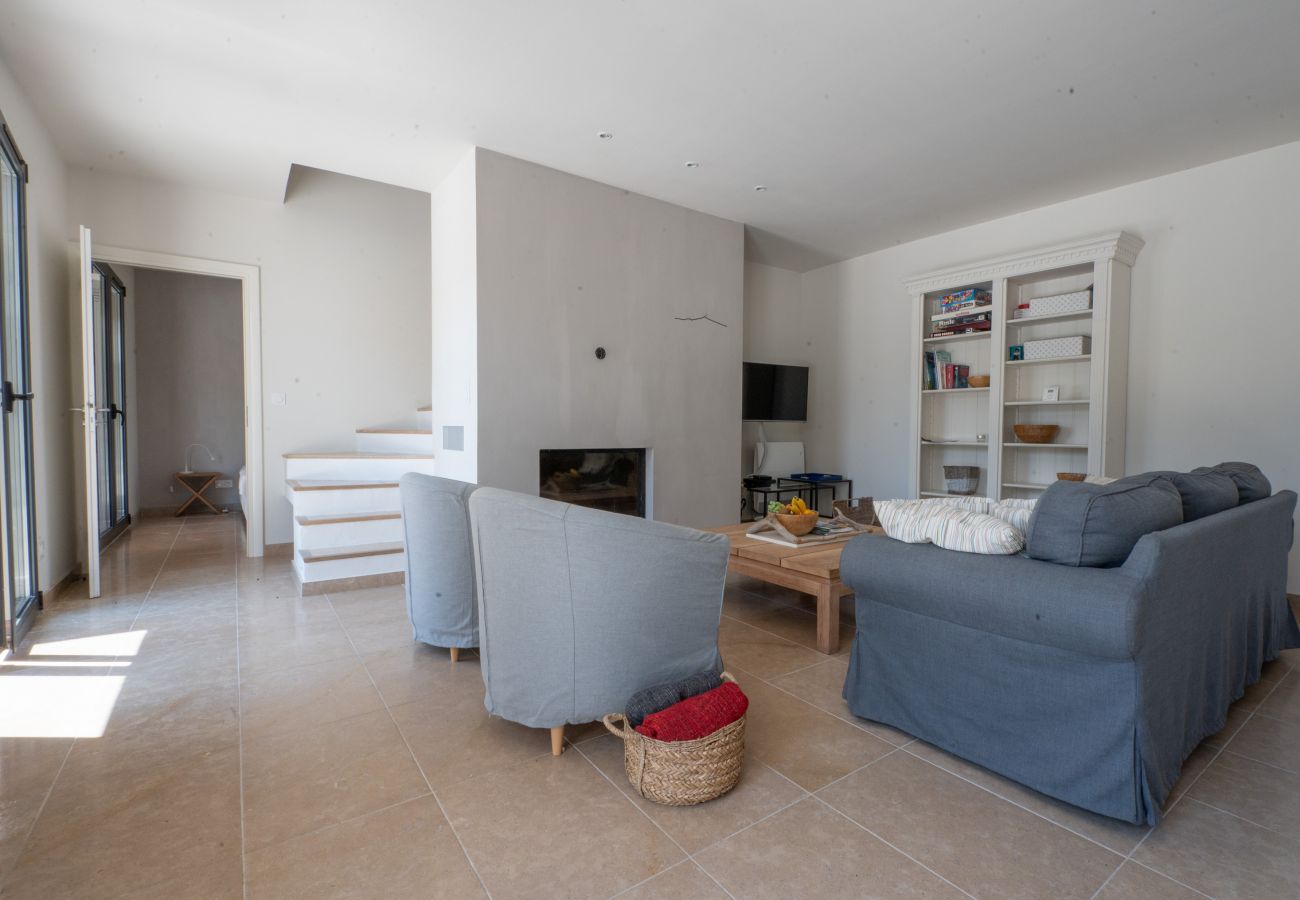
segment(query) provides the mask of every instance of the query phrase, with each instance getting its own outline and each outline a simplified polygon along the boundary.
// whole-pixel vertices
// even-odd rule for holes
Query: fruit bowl
[[[782,526],[794,536],[800,536],[808,534],[816,525],[819,517],[815,510],[805,514],[797,514],[775,513],[775,517]]]
[[[1056,436],[1060,429],[1058,425],[1052,424],[1033,424],[1023,423],[1013,425],[1014,432],[1019,440],[1025,443],[1040,444],[1050,443]]]

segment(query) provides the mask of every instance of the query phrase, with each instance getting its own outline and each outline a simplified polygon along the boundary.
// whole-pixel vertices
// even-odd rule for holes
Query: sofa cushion
[[[1177,488],[1168,477],[1155,473],[1121,479],[1109,485],[1056,481],[1046,489],[1036,505],[1028,536],[1027,553],[1032,558],[1070,566],[1111,567],[1122,565],[1139,539],[1145,534],[1173,527],[1183,522],[1182,499]]]
[[[1267,498],[1272,494],[1271,483],[1257,466],[1243,462],[1222,462],[1211,468],[1212,470],[1228,475],[1234,482],[1238,490],[1240,505]],[[1195,472],[1204,471],[1199,469]]]
[[[1203,467],[1188,473],[1166,471],[1147,473],[1169,478],[1178,490],[1182,501],[1184,521],[1189,522],[1238,506],[1238,491],[1235,483],[1227,474]]]
[[[908,543],[932,543],[945,549],[964,552],[1003,555],[1018,553],[1023,548],[1024,538],[1020,530],[993,516],[964,509],[944,503],[925,500],[892,500],[876,502],[876,511],[887,536]]]

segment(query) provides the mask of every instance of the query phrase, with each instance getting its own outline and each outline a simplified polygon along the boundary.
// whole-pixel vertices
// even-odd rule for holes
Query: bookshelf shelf
[[[1094,311],[1090,309],[1084,311],[1063,313],[1018,319],[1008,319],[1006,323],[1008,328],[1029,326],[1047,323],[1091,320]]]
[[[1008,360],[1005,364],[1011,367],[1028,366],[1044,364],[1084,362],[1091,360],[1091,354],[1078,355],[1063,357],[1056,357],[1043,359],[1023,360]]]
[[[975,332],[966,334],[948,335],[924,338],[925,344],[944,343],[948,343],[980,339],[986,339],[991,337],[990,332]]]
[[[920,275],[905,282],[912,301],[912,348],[909,378],[914,448],[909,467],[911,496],[942,497],[945,465],[977,466],[981,471],[977,494],[995,499],[1036,495],[1056,480],[1058,469],[1119,477],[1124,468],[1131,269],[1144,243],[1133,235],[1117,231],[1083,240],[1016,253]],[[1079,336],[1086,338],[1083,355],[1011,361],[1008,348],[1035,340],[1070,340],[1077,349]],[[1017,440],[1012,427],[1018,424],[1059,425],[1058,443],[1030,444]],[[1091,308],[1020,319],[1011,316],[1034,300],[1034,308],[1062,308],[1089,291]],[[963,376],[988,375],[992,380],[987,388],[930,389],[941,370],[960,383]],[[923,435],[989,435],[988,443],[971,441],[925,442]],[[982,328],[986,320],[988,331],[926,337],[945,325]],[[1048,387],[1069,400],[1041,401]],[[932,397],[957,395],[964,400],[940,401]],[[951,311],[962,302],[973,304],[963,310]]]

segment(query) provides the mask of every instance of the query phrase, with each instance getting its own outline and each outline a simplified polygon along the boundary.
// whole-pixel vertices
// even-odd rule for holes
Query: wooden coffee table
[[[706,530],[726,535],[730,541],[729,571],[812,595],[816,598],[817,649],[824,654],[835,654],[839,648],[839,598],[853,593],[840,580],[840,557],[845,544],[856,535],[835,543],[793,547],[754,538],[746,533],[752,522]],[[868,529],[868,533],[881,534],[882,530],[873,526]]]

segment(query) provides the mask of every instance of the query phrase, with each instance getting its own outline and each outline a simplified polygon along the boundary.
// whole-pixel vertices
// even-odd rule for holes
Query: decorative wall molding
[[[1142,239],[1130,233],[1119,231],[1067,243],[952,267],[912,277],[904,282],[909,294],[916,295],[940,289],[1080,264],[1108,260],[1114,260],[1131,267],[1144,244]]]

